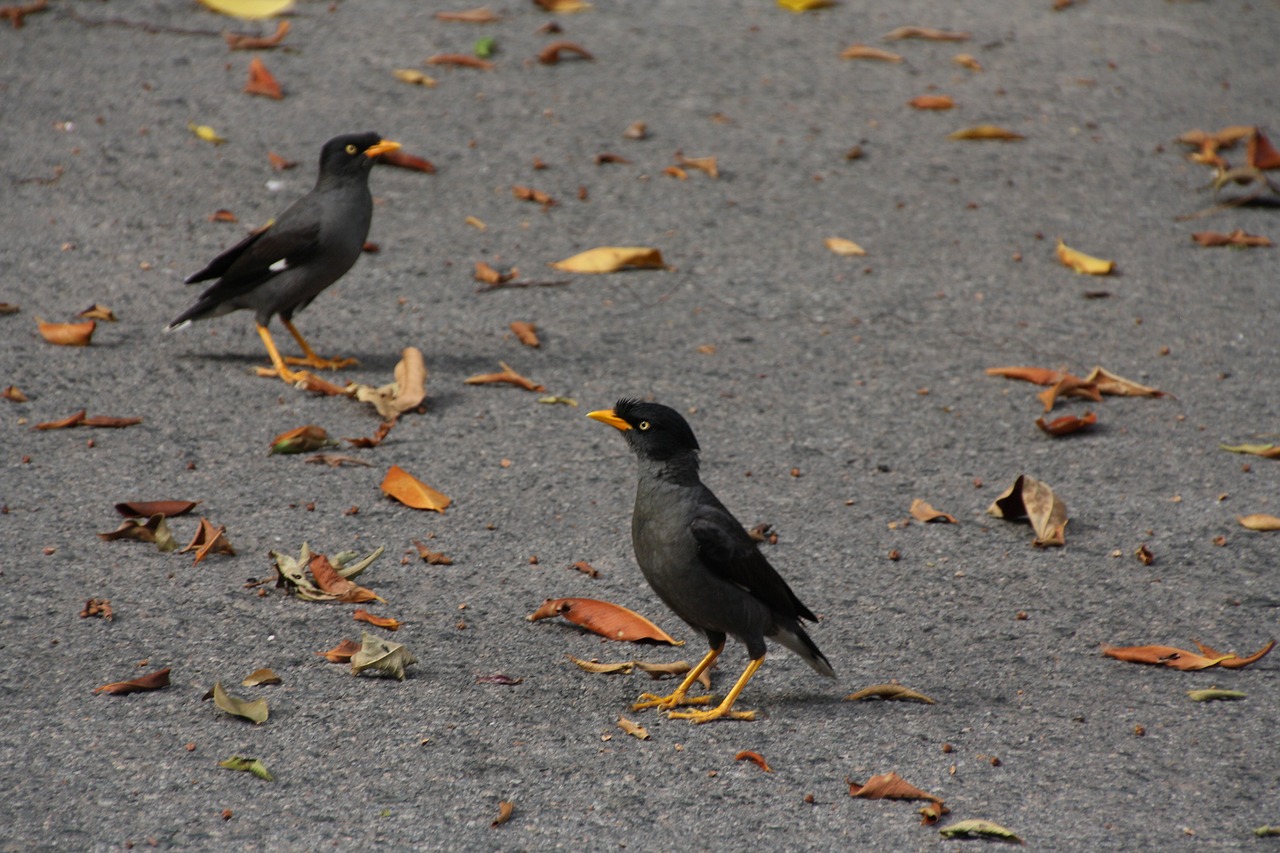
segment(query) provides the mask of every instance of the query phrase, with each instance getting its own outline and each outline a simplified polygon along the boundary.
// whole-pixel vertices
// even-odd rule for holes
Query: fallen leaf
[[[19,389],[13,385],[9,385],[0,394],[0,396],[11,402],[20,403],[28,402],[27,396]]]
[[[839,237],[829,237],[824,239],[824,244],[829,250],[838,255],[845,256],[865,256],[867,253],[865,249],[855,242]]]
[[[268,150],[267,156],[272,168],[278,171],[283,171],[295,168],[298,162],[290,160]]]
[[[589,61],[594,60],[594,56],[584,48],[574,42],[566,41],[556,41],[545,46],[539,53],[537,58],[540,63],[548,65],[558,64],[564,58],[563,54],[571,54],[581,59]]]
[[[773,773],[772,769],[764,758],[758,752],[747,750],[738,752],[735,756],[735,761],[739,761],[748,760],[755,764],[766,773]]]
[[[203,141],[216,145],[220,145],[228,142],[225,138],[220,136],[210,125],[198,125],[194,123],[188,123],[187,127],[195,136]]]
[[[209,221],[214,222],[221,222],[234,223],[238,222],[238,218],[231,211],[224,209],[219,209],[208,217]]]
[[[658,249],[643,247],[599,247],[578,254],[564,260],[549,264],[554,268],[568,272],[595,274],[610,273],[626,268],[659,269],[667,269],[661,253]]]
[[[1280,167],[1280,154],[1260,128],[1255,127],[1247,139],[1246,161],[1247,165],[1255,169],[1268,170]]]
[[[900,64],[904,60],[901,55],[890,51],[862,44],[853,44],[843,50],[840,54],[841,59],[859,59],[874,60]]]
[[[435,19],[447,22],[458,22],[478,24],[493,23],[501,20],[501,16],[496,14],[486,6],[456,12],[440,11],[435,13]]]
[[[880,684],[864,688],[843,698],[848,701],[861,701],[869,699],[880,699],[888,701],[913,701],[932,705],[936,702],[925,695],[898,684]]]
[[[678,150],[675,154],[676,161],[679,166],[686,169],[695,169],[703,172],[713,179],[719,178],[717,159],[715,156],[698,157],[694,158],[686,157]]]
[[[88,416],[82,419],[78,425],[87,427],[98,428],[124,428],[142,423],[143,419],[139,417]]]
[[[954,101],[950,96],[944,95],[922,95],[914,98],[907,103],[912,107],[921,110],[947,110],[952,109],[955,105]]]
[[[1272,640],[1258,651],[1248,656],[1242,657],[1233,653],[1222,653],[1197,641],[1194,641],[1203,656],[1214,658],[1224,658],[1218,663],[1222,668],[1233,669],[1242,668],[1256,662],[1267,655],[1276,646],[1276,641]]]
[[[406,676],[405,668],[417,662],[416,658],[401,644],[379,638],[364,631],[360,650],[351,657],[351,674],[358,675],[365,670],[372,669],[403,681]]]
[[[200,501],[164,500],[157,501],[134,501],[115,503],[114,508],[121,516],[133,518],[138,517],[149,517],[157,515],[168,517],[174,517],[187,514],[198,505]]]
[[[956,64],[974,71],[980,72],[984,70],[980,62],[975,58],[969,54],[965,53],[961,53],[956,55],[952,58],[952,62]]]
[[[353,614],[353,618],[357,621],[362,621],[377,627],[392,631],[398,630],[402,623],[397,619],[389,617],[379,617],[372,614],[362,608],[358,608]]]
[[[93,690],[93,694],[104,693],[115,695],[122,695],[137,692],[148,691],[163,688],[169,685],[170,668],[167,667],[132,680],[112,683],[101,686]]]
[[[1142,544],[1135,552],[1135,557],[1144,565],[1149,566],[1153,564],[1155,560],[1155,556],[1146,544]]]
[[[1167,396],[1166,392],[1140,384],[1110,372],[1100,366],[1096,366],[1082,381],[1087,384],[1092,384],[1096,386],[1099,393],[1105,395],[1161,398]]]
[[[515,268],[504,271],[500,271],[494,268],[484,261],[476,261],[473,274],[474,279],[491,285],[496,285],[510,280],[515,277],[516,272]]]
[[[435,511],[443,514],[445,510],[451,503],[451,499],[412,476],[398,466],[392,465],[381,484],[381,490],[390,497],[414,509]]]
[[[376,600],[384,601],[371,590],[357,584],[348,577],[342,576],[325,554],[316,554],[310,557],[307,566],[313,579],[315,588],[333,600],[349,603],[363,603]]]
[[[925,523],[942,522],[954,524],[958,523],[955,517],[949,514],[935,509],[928,503],[920,499],[913,499],[909,511],[912,516],[918,520]]]
[[[428,75],[416,69],[405,68],[403,69],[395,69],[391,72],[395,78],[400,81],[412,85],[419,85],[429,88],[437,86],[437,81]]]
[[[1044,405],[1044,411],[1048,412],[1053,408],[1058,397],[1082,397],[1095,402],[1101,402],[1102,394],[1096,383],[1070,374],[1063,374],[1060,378],[1052,387],[1037,395]]]
[[[917,810],[921,817],[921,825],[934,825],[944,816],[950,813],[950,809],[942,802],[929,802],[924,806]]]
[[[884,36],[884,40],[920,39],[942,41],[967,41],[970,37],[970,32],[948,31],[929,27],[909,26],[903,26],[895,29]]]
[[[501,383],[510,384],[528,391],[537,392],[545,391],[545,387],[519,374],[503,361],[498,362],[502,368],[502,372],[474,375],[464,380],[465,384],[490,384]]]
[[[428,564],[433,565],[453,565],[453,560],[443,553],[430,550],[427,546],[418,540],[410,540],[417,550],[422,560]]]
[[[1219,665],[1222,661],[1235,656],[1227,655],[1215,657],[1208,657],[1178,648],[1158,645],[1119,647],[1103,644],[1101,648],[1103,654],[1121,661],[1154,665],[1163,665],[1183,671],[1200,670]]]
[[[1025,475],[1020,475],[1015,481],[987,510],[988,515],[1009,520],[1029,519],[1037,535],[1033,543],[1036,547],[1060,546],[1065,544],[1065,527],[1068,522],[1065,504],[1055,495],[1048,485]]]
[[[60,346],[88,346],[96,327],[96,321],[90,320],[79,323],[49,323],[36,316],[39,332],[42,338],[48,343]]]
[[[847,779],[850,796],[855,798],[878,799],[928,800],[941,803],[943,798],[925,792],[913,786],[895,772],[872,776],[864,785]]]
[[[1056,251],[1058,260],[1064,265],[1079,273],[1093,275],[1107,275],[1113,272],[1115,265],[1114,261],[1094,257],[1066,246],[1063,240],[1058,239]]]
[[[629,661],[605,663],[594,661],[583,660],[566,654],[567,658],[580,668],[588,672],[596,674],[631,674],[635,667],[635,661]]]
[[[249,64],[248,79],[242,91],[247,94],[257,95],[279,100],[285,96],[279,82],[270,72],[260,58],[254,56]]]
[[[25,16],[45,11],[48,6],[48,0],[31,0],[31,2],[19,5],[9,5],[0,7],[0,19],[9,19],[13,29],[21,29],[25,24]]]
[[[514,803],[510,801],[500,801],[498,805],[499,809],[497,817],[491,823],[491,828],[495,828],[509,821],[514,813]]]
[[[540,343],[535,324],[523,321],[514,321],[508,326],[520,342],[526,346],[533,348],[540,348]]]
[[[1214,688],[1188,691],[1188,696],[1194,701],[1201,702],[1223,700],[1242,700],[1248,697],[1243,691]]]
[[[571,568],[575,569],[583,573],[592,578],[598,578],[600,574],[598,570],[594,568],[591,564],[584,560],[580,560],[572,564]]]
[[[267,720],[269,715],[267,704],[263,698],[250,701],[225,693],[219,681],[214,686],[212,692],[215,705],[227,713],[247,719],[257,724],[261,724]]]
[[[999,126],[986,124],[969,127],[948,134],[948,139],[955,140],[982,140],[1015,141],[1025,139],[1023,135]]]
[[[424,61],[426,65],[444,65],[475,68],[482,70],[491,70],[495,67],[494,63],[471,55],[451,53],[453,54],[439,54],[431,56]]]
[[[247,50],[270,49],[279,45],[290,29],[290,23],[286,20],[282,20],[277,23],[277,28],[273,36],[261,37],[225,32],[223,36],[228,45],[230,50]]]
[[[65,418],[55,421],[39,423],[35,425],[32,429],[42,431],[69,428],[81,425],[86,418],[87,412],[83,409]]]
[[[1019,379],[1041,385],[1053,385],[1060,381],[1066,372],[1034,367],[1001,367],[999,368],[989,368],[985,371],[987,375],[998,376],[1013,379]]]
[[[354,447],[365,449],[376,447],[382,443],[395,425],[397,421],[393,419],[391,420],[385,420],[380,423],[373,436],[353,438],[345,437],[344,440],[348,442]]]
[[[293,5],[293,0],[199,0],[203,5],[212,10],[221,14],[239,18],[252,20],[274,17],[290,10]]]
[[[339,644],[332,649],[322,652],[317,652],[314,654],[325,657],[329,661],[335,663],[348,663],[353,655],[361,648],[360,644],[348,639],[343,639]]]
[[[107,621],[113,621],[113,612],[109,599],[104,599],[91,598],[86,601],[85,606],[79,614],[80,618],[88,618],[97,617],[105,619]]]
[[[1254,247],[1269,247],[1273,245],[1272,241],[1264,236],[1247,234],[1243,229],[1237,229],[1229,234],[1210,231],[1193,233],[1191,237],[1198,245],[1209,247],[1230,246],[1243,248]]]
[[[144,524],[133,518],[123,522],[117,530],[107,533],[98,533],[97,536],[104,541],[113,541],[124,539],[154,543],[161,552],[173,551],[177,546],[169,530],[163,514],[156,513],[150,516]]]
[[[1067,415],[1057,418],[1047,423],[1043,417],[1038,418],[1035,423],[1041,430],[1055,437],[1067,435],[1089,427],[1097,423],[1097,414],[1087,411],[1083,416]]]
[[[586,11],[592,8],[592,5],[582,0],[533,0],[534,4],[546,11],[551,13],[570,14]]]
[[[1022,839],[1011,831],[993,822],[981,819],[969,819],[954,823],[939,830],[940,834],[945,838],[992,838],[1022,844]]]
[[[402,150],[395,150],[379,154],[377,160],[379,164],[429,174],[435,174],[436,168],[433,163],[421,157]]]
[[[639,140],[646,138],[647,134],[647,124],[643,121],[634,121],[623,132],[623,136],[628,139]]]
[[[198,564],[211,553],[234,555],[234,550],[225,536],[225,526],[214,527],[206,518],[202,517],[197,530],[190,543],[178,553],[184,553],[196,551],[193,566]]]
[[[562,404],[577,408],[579,404],[576,399],[562,396],[551,395],[538,398],[537,402],[541,404]]]
[[[1230,445],[1220,444],[1219,448],[1226,451],[1245,454],[1261,456],[1265,458],[1276,459],[1280,458],[1280,445],[1270,444],[1243,444],[1234,446]]]
[[[682,641],[676,641],[646,618],[622,606],[599,600],[583,598],[563,598],[559,599],[548,599],[532,614],[527,617],[529,622],[559,616],[588,630],[612,640],[638,642],[648,641],[682,645]]]
[[[475,216],[469,216],[464,219],[464,223],[482,232],[487,230],[487,224]]]
[[[1267,837],[1280,836],[1280,826],[1262,825],[1254,829],[1254,835],[1257,837]]]
[[[486,675],[475,675],[475,683],[482,684],[492,684],[504,686],[514,686],[523,683],[523,678],[519,677],[514,677],[500,673]]]
[[[264,685],[273,685],[282,683],[282,679],[272,670],[268,668],[262,668],[253,672],[242,681],[242,686],[248,687],[252,687]]]
[[[688,175],[686,171],[675,166],[670,166],[663,169],[663,174],[677,179],[683,181],[688,179]]]
[[[322,453],[311,456],[306,459],[306,463],[321,464],[325,464],[331,467],[340,467],[343,465],[349,465],[363,467],[372,467],[372,463],[362,459],[347,455]]]
[[[415,347],[405,347],[394,371],[394,382],[378,388],[365,385],[356,385],[353,396],[358,400],[372,404],[385,421],[393,421],[402,413],[417,408],[426,397],[426,384],[428,373],[422,351]]]
[[[234,755],[218,763],[218,766],[226,769],[250,773],[266,781],[273,781],[273,777],[261,760],[256,758]]]
[[[642,726],[620,715],[617,721],[617,727],[627,734],[642,740],[647,740],[650,736],[648,731]]]
[[[1252,514],[1237,517],[1237,521],[1245,528],[1256,531],[1271,531],[1280,530],[1280,517],[1267,514]]]
[[[107,322],[117,322],[117,318],[109,307],[95,303],[95,304],[77,314],[77,316],[83,318],[91,320],[101,320]]]
[[[330,439],[326,430],[318,426],[312,425],[307,425],[281,433],[272,439],[269,454],[294,454],[314,451],[325,447],[337,445],[339,443]]]
[[[553,206],[557,203],[551,196],[544,192],[530,187],[519,185],[512,185],[513,196],[517,199],[537,203],[546,208]]]

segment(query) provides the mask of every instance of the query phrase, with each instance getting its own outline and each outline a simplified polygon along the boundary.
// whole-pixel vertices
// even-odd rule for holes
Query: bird
[[[268,222],[185,279],[187,285],[216,279],[191,306],[168,325],[166,331],[242,309],[254,310],[256,326],[274,368],[258,368],[259,375],[277,376],[292,385],[306,376],[305,371],[290,371],[289,364],[321,369],[339,369],[356,363],[354,359],[326,359],[318,356],[292,322],[293,315],[346,273],[360,256],[372,221],[372,199],[368,186],[370,172],[379,155],[399,149],[401,145],[370,132],[339,135],[325,142],[320,153],[318,177],[314,188],[287,208],[277,219]],[[277,315],[303,351],[303,358],[282,358],[267,327],[272,315]]]
[[[631,710],[655,708],[668,712],[668,717],[703,723],[719,719],[755,720],[755,711],[736,711],[731,707],[765,660],[767,636],[798,655],[821,676],[836,677],[832,667],[799,620],[818,621],[763,555],[743,526],[699,477],[699,445],[689,424],[679,412],[662,404],[623,398],[611,409],[590,412],[587,417],[620,430],[638,459],[638,484],[632,518],[632,539],[636,560],[646,581],[669,609],[708,640],[710,650],[670,695],[642,694]],[[712,696],[688,697],[692,685],[722,653],[728,635],[745,644],[750,660],[744,671],[717,707],[679,711],[678,707],[711,705]]]

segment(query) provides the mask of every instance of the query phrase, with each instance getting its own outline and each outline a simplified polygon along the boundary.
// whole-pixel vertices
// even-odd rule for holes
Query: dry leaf
[[[225,526],[214,527],[206,518],[202,517],[197,530],[190,543],[178,553],[196,552],[193,566],[198,564],[211,553],[234,555],[234,550],[225,536]]]
[[[956,55],[952,58],[952,62],[956,64],[974,71],[980,72],[984,70],[980,62],[975,58],[969,54],[965,53],[961,53]]]
[[[276,33],[270,36],[261,37],[225,32],[223,36],[228,45],[230,50],[241,50],[270,49],[279,45],[290,29],[290,23],[286,19],[278,22]]]
[[[549,264],[554,268],[568,272],[596,274],[614,272],[624,268],[667,269],[661,253],[658,249],[643,247],[600,247],[583,252],[561,261]]]
[[[327,651],[314,653],[317,655],[325,657],[328,661],[335,663],[347,663],[351,660],[352,655],[360,650],[360,645],[354,641],[348,639],[344,639],[335,647]]]
[[[1247,698],[1247,694],[1241,691],[1214,688],[1189,691],[1188,696],[1194,701],[1203,702],[1207,701],[1230,700],[1242,700]]]
[[[1065,373],[1060,371],[1031,367],[1001,367],[999,368],[989,368],[985,371],[987,375],[1000,376],[1012,379],[1019,379],[1041,385],[1053,385],[1061,380]]]
[[[96,327],[96,321],[90,320],[79,323],[49,323],[36,316],[40,336],[48,343],[61,346],[88,346]]]
[[[491,823],[491,828],[495,828],[509,821],[514,813],[514,803],[510,801],[500,801],[498,805],[499,809],[497,817]]]
[[[407,68],[401,69],[394,69],[392,73],[394,77],[402,82],[412,85],[418,85],[430,88],[437,86],[437,81],[433,78],[418,70]]]
[[[938,831],[944,838],[991,838],[1023,844],[1022,839],[1010,830],[993,822],[981,819],[970,819],[957,822]]]
[[[568,41],[557,41],[549,44],[540,51],[537,58],[540,63],[550,65],[557,64],[564,58],[563,54],[571,54],[581,59],[589,61],[595,59],[591,53],[576,43]]]
[[[314,581],[315,588],[333,600],[349,603],[363,603],[376,600],[383,601],[372,590],[362,587],[338,572],[326,555],[317,554],[311,557],[307,565]]]
[[[393,420],[386,420],[380,423],[373,436],[356,438],[344,437],[344,441],[348,441],[354,447],[365,449],[376,447],[382,443],[395,425],[397,421]]]
[[[283,171],[295,168],[298,162],[290,160],[268,150],[267,156],[272,168],[278,171]]]
[[[647,730],[642,726],[620,715],[617,722],[618,728],[630,735],[642,740],[647,740],[650,736]]]
[[[1065,544],[1065,527],[1068,522],[1065,504],[1053,493],[1049,486],[1025,475],[1020,475],[1010,487],[988,508],[987,513],[995,517],[1010,520],[1028,519],[1036,532],[1036,538],[1033,543],[1036,547],[1060,546]]]
[[[844,697],[846,701],[861,701],[874,698],[889,701],[913,701],[931,705],[936,703],[930,697],[901,685],[892,683],[869,686]]]
[[[330,439],[326,430],[318,426],[312,425],[307,425],[281,433],[272,439],[269,454],[292,454],[315,451],[325,447],[337,445],[339,443]]]
[[[506,686],[514,686],[523,683],[523,677],[514,677],[501,673],[496,673],[488,675],[475,675],[475,683],[480,684],[492,684]]]
[[[1247,139],[1246,163],[1250,167],[1262,170],[1268,170],[1280,167],[1280,154],[1261,130],[1255,127]]]
[[[1184,671],[1200,670],[1219,665],[1222,661],[1236,656],[1228,654],[1210,657],[1174,647],[1155,645],[1124,647],[1116,647],[1105,644],[1101,646],[1102,654],[1122,661],[1155,665],[1162,665]]]
[[[89,416],[80,420],[78,425],[87,427],[100,428],[122,428],[135,425],[142,423],[143,419],[138,417]]]
[[[967,41],[970,37],[969,32],[949,31],[927,27],[909,26],[903,26],[895,29],[884,36],[884,40],[919,39],[941,41]]]
[[[230,16],[249,20],[262,19],[274,17],[290,10],[293,5],[293,0],[199,0],[203,5],[216,12]]]
[[[483,70],[491,70],[496,66],[492,62],[466,54],[436,54],[423,61],[428,65],[445,65],[475,68]]]
[[[1166,392],[1142,385],[1110,372],[1097,365],[1081,382],[1095,385],[1100,394],[1114,396],[1148,397],[1157,398],[1167,396]]]
[[[107,684],[94,689],[93,694],[104,693],[115,695],[122,695],[135,692],[148,691],[162,688],[169,685],[170,667],[162,669],[141,677],[132,680]]]
[[[955,140],[981,140],[1014,141],[1025,139],[1023,135],[996,125],[984,124],[955,131],[948,135],[948,139]]]
[[[79,317],[90,320],[100,320],[108,322],[117,322],[117,319],[112,310],[108,307],[96,303],[76,315]]]
[[[80,618],[88,618],[97,617],[105,619],[107,621],[113,621],[113,612],[109,599],[104,599],[91,598],[86,600],[85,606],[79,614]]]
[[[522,321],[514,321],[508,326],[520,342],[526,346],[533,348],[540,348],[540,343],[537,333],[536,325],[530,322]]]
[[[1273,245],[1272,241],[1264,236],[1247,234],[1243,229],[1237,229],[1229,234],[1210,231],[1193,233],[1191,237],[1197,244],[1207,247],[1230,246],[1243,248],[1254,247],[1269,247]]]
[[[588,672],[598,674],[631,674],[635,666],[636,661],[627,661],[612,663],[604,663],[592,660],[592,661],[583,660],[566,654],[567,658],[580,668]]]
[[[895,772],[872,776],[866,783],[861,784],[848,780],[850,796],[855,798],[878,799],[928,800],[941,803],[942,798],[925,792],[913,786]]]
[[[738,752],[735,756],[735,761],[739,761],[748,760],[755,764],[766,773],[772,773],[772,769],[762,755],[757,752],[748,750]]]
[[[537,203],[543,206],[544,209],[553,206],[557,203],[554,199],[545,192],[529,187],[521,185],[512,185],[513,196],[517,199]]]
[[[421,157],[402,150],[393,150],[378,155],[377,162],[380,164],[428,174],[434,174],[436,170],[435,166],[429,161]]]
[[[381,484],[381,490],[390,497],[414,509],[435,511],[443,514],[445,510],[452,502],[450,498],[423,483],[396,465],[392,465]]]
[[[378,388],[365,385],[356,385],[353,394],[357,400],[372,404],[385,421],[393,421],[402,413],[417,408],[426,397],[426,382],[428,373],[422,351],[415,347],[408,347],[403,350],[394,371],[394,382]]]
[[[213,700],[216,706],[227,713],[247,719],[256,724],[260,724],[267,721],[269,714],[267,702],[261,698],[251,701],[227,694],[218,681],[212,689]]]
[[[465,384],[494,384],[499,383],[510,384],[528,391],[539,392],[545,391],[545,386],[528,379],[515,371],[504,362],[500,361],[502,372],[474,375],[464,380]]]
[[[262,668],[253,672],[242,681],[242,686],[249,687],[278,684],[282,683],[282,679],[272,670],[268,668]]]
[[[609,153],[599,153],[594,159],[595,165],[614,164],[630,164],[632,161],[620,155]]]
[[[250,62],[247,82],[243,89],[243,93],[262,96],[278,100],[282,99],[284,95],[281,85],[278,81],[269,71],[260,58],[254,57]]]
[[[928,503],[919,499],[913,499],[910,509],[910,514],[919,521],[927,523],[934,522],[942,522],[954,524],[958,523],[955,517],[947,513],[935,509]]]
[[[924,806],[917,810],[921,817],[921,825],[934,825],[944,816],[950,813],[950,809],[942,802],[929,802]]]
[[[194,123],[187,123],[188,130],[201,140],[216,145],[224,144],[228,141],[219,135],[210,125],[198,125]]]
[[[693,158],[685,157],[681,152],[677,151],[674,155],[678,166],[687,169],[693,169],[701,171],[714,179],[719,177],[717,158],[712,156]]]
[[[1218,665],[1223,668],[1232,669],[1242,668],[1256,662],[1267,655],[1276,645],[1276,640],[1271,640],[1263,648],[1249,656],[1242,657],[1234,653],[1222,653],[1197,641],[1193,641],[1199,649],[1202,655],[1212,658],[1222,658]]]
[[[406,676],[405,668],[417,662],[416,658],[410,653],[404,645],[379,638],[366,632],[362,636],[361,648],[352,657],[350,662],[352,675],[357,675],[368,669],[374,669],[381,673],[393,676],[402,681]]]
[[[13,385],[9,385],[0,394],[0,396],[11,402],[20,403],[28,402],[28,398],[20,389]]]
[[[486,284],[497,285],[513,279],[516,274],[515,268],[505,271],[499,271],[483,261],[477,261],[474,267],[473,278]]]
[[[682,181],[687,180],[688,176],[686,171],[675,166],[668,166],[663,170],[663,174],[677,179]]]
[[[923,110],[947,110],[952,109],[955,105],[954,101],[950,96],[942,95],[922,95],[914,98],[907,103],[913,108]]]
[[[149,518],[158,515],[166,517],[174,517],[187,514],[198,505],[199,501],[161,500],[157,501],[134,501],[115,503],[114,508],[120,515],[128,518],[145,517]]]
[[[235,771],[248,772],[266,781],[273,781],[273,777],[262,761],[256,758],[233,755],[222,761],[218,762],[218,766]]]
[[[501,20],[501,16],[494,13],[486,6],[483,6],[459,12],[440,11],[435,13],[436,19],[447,22],[458,22],[478,24],[494,23]]]
[[[1260,531],[1271,531],[1280,530],[1280,517],[1266,514],[1252,514],[1237,517],[1237,521],[1244,527],[1251,530]]]
[[[643,121],[634,121],[623,131],[623,136],[628,139],[639,140],[646,138],[647,134],[647,124]]]
[[[152,514],[144,524],[134,519],[129,519],[122,523],[115,531],[96,534],[102,541],[115,541],[121,539],[127,539],[157,544],[158,551],[167,552],[175,550],[177,546],[169,530],[163,514]]]
[[[586,11],[592,8],[592,5],[582,0],[532,0],[536,5],[545,11],[552,13],[563,14],[571,14]]]
[[[1060,238],[1057,242],[1056,254],[1059,261],[1064,265],[1074,270],[1078,273],[1093,275],[1107,275],[1114,271],[1115,265],[1114,261],[1093,257],[1065,245]]]
[[[527,617],[530,622],[560,616],[588,630],[612,640],[638,642],[648,641],[682,645],[648,619],[624,607],[608,602],[584,598],[546,599],[541,607]]]
[[[1082,397],[1095,402],[1101,402],[1102,395],[1097,383],[1068,374],[1062,374],[1058,381],[1052,387],[1037,395],[1044,405],[1044,411],[1048,412],[1053,408],[1058,397]]]
[[[453,565],[452,559],[443,553],[430,550],[427,546],[418,540],[410,540],[417,550],[422,560],[428,564],[433,565]]]
[[[902,55],[886,50],[861,44],[854,44],[844,49],[840,54],[841,59],[861,59],[874,60],[900,64],[903,60]]]
[[[1043,417],[1038,418],[1035,423],[1041,430],[1055,437],[1068,435],[1091,426],[1097,423],[1097,414],[1087,411],[1083,416],[1067,415],[1057,418],[1047,423]]]
[[[362,621],[377,627],[392,631],[398,630],[402,623],[397,619],[389,617],[379,617],[372,614],[362,608],[358,608],[353,614],[353,618],[357,621]]]
[[[32,429],[41,431],[68,428],[78,426],[82,424],[86,418],[87,412],[83,409],[65,418],[55,421],[39,423],[32,427]]]
[[[1276,459],[1280,458],[1280,446],[1273,444],[1244,444],[1232,446],[1230,445],[1220,444],[1219,448],[1226,451],[1245,454],[1261,456],[1265,458]]]
[[[598,570],[593,567],[590,563],[584,560],[579,560],[569,567],[585,574],[589,577],[594,578],[598,578],[600,574]]]
[[[845,256],[865,256],[867,253],[865,249],[855,242],[839,237],[829,237],[824,239],[824,244],[829,250],[838,255]]]

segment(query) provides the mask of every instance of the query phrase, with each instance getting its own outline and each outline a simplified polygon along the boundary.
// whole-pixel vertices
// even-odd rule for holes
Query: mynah
[[[831,665],[801,625],[800,620],[818,621],[762,554],[742,525],[699,479],[699,444],[686,420],[674,408],[623,398],[611,410],[593,411],[588,417],[619,429],[638,458],[639,479],[632,519],[633,547],[641,572],[662,601],[679,617],[706,637],[711,649],[670,695],[643,694],[632,710],[655,708],[669,711],[668,716],[701,723],[723,718],[753,721],[756,712],[731,710],[736,699],[765,660],[767,636],[797,654],[822,676],[835,677]],[[728,635],[745,644],[751,662],[718,706],[709,709],[673,711],[680,706],[711,705],[711,696],[688,697],[691,686],[722,652]]]
[[[304,374],[289,370],[288,364],[335,370],[355,363],[354,359],[325,359],[316,354],[292,322],[292,317],[349,270],[359,258],[371,224],[372,199],[368,186],[370,172],[379,155],[401,147],[373,132],[338,136],[323,144],[316,187],[288,207],[285,212],[212,260],[205,268],[185,279],[188,284],[216,279],[193,305],[166,327],[171,331],[189,322],[216,317],[241,309],[253,309],[257,328],[274,368],[259,368],[260,375],[277,376],[293,385]],[[272,315],[277,315],[303,351],[304,358],[282,358],[267,327]]]

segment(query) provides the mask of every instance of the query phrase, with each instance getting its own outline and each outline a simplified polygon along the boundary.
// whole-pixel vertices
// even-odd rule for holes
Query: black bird
[[[355,363],[354,359],[324,359],[317,355],[293,324],[292,317],[349,270],[359,258],[369,230],[372,214],[372,200],[367,181],[377,156],[401,147],[373,132],[338,136],[326,142],[321,150],[318,179],[313,190],[292,204],[284,213],[212,260],[205,268],[185,279],[188,284],[215,279],[194,304],[166,327],[171,331],[189,322],[215,317],[243,309],[253,309],[258,332],[275,367],[258,369],[259,375],[278,376],[292,385],[305,374],[289,370],[287,364],[335,370]],[[304,358],[282,358],[267,327],[272,315],[277,315],[304,352]]]
[[[698,442],[686,420],[669,406],[623,398],[610,410],[590,412],[588,417],[619,429],[638,458],[639,480],[632,520],[633,545],[638,564],[651,587],[675,614],[706,637],[711,649],[668,697],[644,693],[632,710],[654,707],[671,712],[667,715],[700,723],[722,718],[754,720],[755,711],[731,711],[732,704],[764,661],[767,636],[796,653],[820,674],[834,678],[835,672],[798,620],[818,621],[761,553],[749,534],[699,478]],[[722,652],[728,635],[745,644],[751,662],[720,704],[712,709],[675,712],[677,706],[710,704],[711,696],[687,698],[690,687]]]

